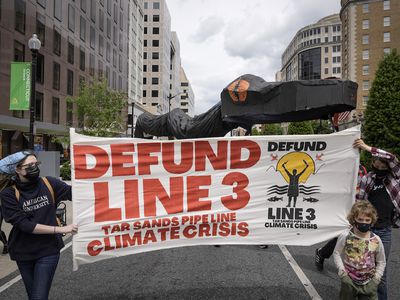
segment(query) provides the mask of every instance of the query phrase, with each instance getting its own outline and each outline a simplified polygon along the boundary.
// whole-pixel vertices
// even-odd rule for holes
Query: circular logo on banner
[[[248,81],[240,79],[239,79],[230,84],[227,89],[228,89],[229,94],[233,102],[245,102],[245,101],[247,97],[247,92],[250,85]]]

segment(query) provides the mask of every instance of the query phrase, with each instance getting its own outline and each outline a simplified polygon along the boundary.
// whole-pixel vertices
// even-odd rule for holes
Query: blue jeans
[[[381,238],[384,248],[385,255],[386,259],[386,263],[388,262],[388,258],[390,253],[391,246],[392,228],[393,227],[387,227],[385,228],[372,228],[372,232],[379,236]],[[382,277],[381,282],[378,287],[378,299],[381,300],[387,300],[387,275],[386,277],[387,269],[387,265],[384,272],[384,273]]]
[[[59,259],[60,255],[59,253],[55,255],[47,256],[43,257],[36,260],[26,261],[16,261],[25,286],[28,296],[29,300],[47,300],[52,282],[57,266]]]

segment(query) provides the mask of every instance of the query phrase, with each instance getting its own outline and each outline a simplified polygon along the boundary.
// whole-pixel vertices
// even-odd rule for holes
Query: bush
[[[67,162],[63,163],[60,169],[60,175],[63,180],[71,180],[71,168],[70,161],[65,161]]]

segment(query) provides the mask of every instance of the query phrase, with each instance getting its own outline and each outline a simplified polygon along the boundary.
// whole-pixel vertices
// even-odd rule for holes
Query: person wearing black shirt
[[[5,221],[11,223],[13,227],[10,233],[8,244],[8,248],[11,259],[15,260],[22,277],[29,299],[47,299],[60,255],[60,251],[64,246],[62,238],[62,234],[70,233],[75,234],[77,230],[77,226],[73,224],[58,228],[56,217],[56,207],[61,200],[71,200],[71,187],[58,179],[51,177],[40,178],[39,162],[33,152],[27,151],[21,151],[6,157],[0,161],[0,171],[7,174],[14,175],[14,185],[7,187],[0,192],[3,214]]]

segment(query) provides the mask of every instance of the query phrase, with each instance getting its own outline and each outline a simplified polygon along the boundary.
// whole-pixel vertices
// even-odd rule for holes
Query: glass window
[[[363,65],[362,70],[362,74],[365,75],[369,75],[369,65]]]
[[[329,48],[327,47],[326,46],[324,50],[326,54],[327,53],[329,52]]]
[[[37,0],[37,3],[43,7],[44,8],[46,8],[46,1],[48,0]]]
[[[52,100],[52,123],[55,124],[59,124],[59,118],[60,106],[60,102],[59,98],[53,97]]]
[[[369,29],[369,20],[367,19],[368,20],[363,20],[362,23],[362,29]]]
[[[146,15],[148,14],[144,15],[144,22],[147,22],[148,20],[148,15]]]
[[[365,60],[369,59],[369,50],[363,50],[362,55],[363,60]]]
[[[147,34],[147,27],[144,27],[144,34]]]
[[[42,15],[38,13],[36,15],[36,30],[38,37],[41,42],[41,46],[44,47],[45,45],[45,17]]]
[[[390,32],[384,32],[383,37],[383,42],[389,42],[391,41],[391,37]]]
[[[38,53],[37,56],[37,62],[36,73],[37,79],[36,77],[36,82],[42,84],[44,83],[44,66],[45,64],[44,57],[42,54]]]
[[[159,59],[159,52],[152,52],[152,59]]]
[[[148,2],[144,2],[144,9],[148,9]]]
[[[124,29],[123,22],[123,15],[122,11],[120,11],[120,15],[119,20],[120,30],[123,30]]]
[[[90,29],[90,47],[93,49],[95,49],[95,42],[96,44],[95,38],[96,34],[95,36],[95,28],[91,26]]]
[[[54,16],[57,20],[62,21],[62,0],[54,0]]]
[[[329,69],[327,68],[324,69],[324,73],[325,75],[329,74]]]
[[[104,29],[104,13],[100,8],[99,10],[99,28],[102,32]]]
[[[68,41],[68,62],[72,64],[74,64],[74,44],[70,41]]]
[[[152,46],[155,47],[159,47],[159,40],[152,40]]]
[[[43,93],[36,91],[35,94],[35,120],[38,121],[43,121]]]
[[[83,12],[86,12],[86,0],[80,0],[80,7]]]
[[[117,31],[117,27],[115,26],[113,26],[113,41],[114,45],[117,45],[118,38]]]
[[[69,3],[68,10],[68,29],[73,32],[75,31],[75,8],[70,4]]]
[[[367,2],[365,5],[364,3],[362,7],[363,13],[368,13],[369,11],[369,5]]]
[[[73,103],[69,102],[67,102],[66,117],[66,121],[67,125],[72,126],[73,122]]]
[[[369,90],[369,80],[364,80],[363,83],[363,90]]]
[[[384,48],[384,53],[385,55],[390,54],[391,48]]]
[[[101,78],[103,77],[103,62],[100,60],[98,60],[98,77]]]
[[[89,58],[89,74],[92,76],[94,76],[95,72],[95,59],[94,55],[90,53]]]
[[[60,64],[53,62],[53,89],[58,90],[60,90]]]
[[[151,93],[151,97],[158,97],[159,93],[159,91],[157,90],[152,90]]]
[[[363,106],[367,106],[368,100],[369,100],[369,96],[364,96],[362,97],[363,99]]]
[[[152,80],[152,84],[154,85],[158,85],[159,83],[159,78],[157,77],[153,77]]]
[[[15,7],[15,30],[16,30],[22,33],[25,33],[26,12],[26,1],[24,0],[16,0],[14,1]]]
[[[384,17],[383,24],[384,27],[386,27],[390,26],[391,22],[391,19],[389,15],[388,17]]]
[[[53,51],[56,55],[60,56],[61,54],[61,35],[55,27],[54,26],[53,33],[54,31],[53,44]]]
[[[158,2],[153,2],[153,9],[160,9],[160,3]]]
[[[93,22],[97,21],[96,20],[96,0],[89,0],[91,1],[90,6],[90,17]]]
[[[111,56],[111,48],[109,43],[107,43],[106,46],[106,59],[109,63],[110,62]]]
[[[327,57],[326,56],[324,61],[326,65],[329,61],[329,58]]]
[[[123,55],[119,54],[119,71],[122,72],[123,68],[122,60],[122,56]]]
[[[104,39],[102,35],[99,35],[99,49],[98,51],[101,56],[103,56],[104,50]]]
[[[390,10],[390,1],[389,0],[385,0],[384,2],[383,0],[383,10]]]
[[[312,49],[304,51],[299,54],[299,70],[300,80],[320,79],[321,77],[321,52],[320,48],[314,48],[316,49]]]
[[[80,51],[80,70],[85,71],[85,52],[83,48],[81,48]]]
[[[160,20],[160,16],[158,15],[153,15],[153,22],[159,22]]]
[[[363,35],[362,40],[362,44],[369,44],[369,35]]]
[[[147,47],[147,40],[144,40],[143,43],[144,47]]]
[[[80,20],[80,39],[84,41],[85,41],[86,37],[86,21],[81,15]]]
[[[110,38],[111,38],[111,20],[109,19],[107,19],[107,37]]]
[[[111,0],[107,0],[107,13],[111,16],[112,5]]]
[[[115,23],[117,24],[118,20],[118,14],[117,5],[118,4],[114,3],[114,12],[113,16],[114,22]]]
[[[73,95],[74,83],[74,75],[73,71],[68,69],[67,72],[67,94],[72,96]]]
[[[154,34],[159,34],[159,27],[153,27],[152,32]]]
[[[159,72],[159,66],[157,65],[152,65],[152,72]]]
[[[21,62],[25,61],[24,55],[25,53],[25,48],[24,44],[21,43],[17,41],[14,41],[14,61],[19,62],[17,61]]]
[[[117,67],[117,54],[116,49],[113,49],[113,66],[116,67]]]

